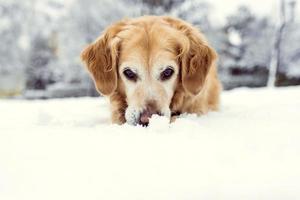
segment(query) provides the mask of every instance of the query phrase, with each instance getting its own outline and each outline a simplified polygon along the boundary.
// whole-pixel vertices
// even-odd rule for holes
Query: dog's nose
[[[157,111],[156,106],[153,106],[156,104],[150,103],[148,105],[147,103],[146,109],[140,114],[139,121],[138,123],[143,126],[148,126],[149,122],[150,119],[152,115],[156,114],[160,115],[161,114]]]
[[[151,112],[148,110],[143,111],[140,115],[139,124],[143,126],[148,126],[150,118],[155,114],[160,115],[160,113],[158,112]]]
[[[147,110],[143,111],[140,115],[139,124],[143,126],[148,126],[149,122],[150,117],[151,119],[152,114]]]

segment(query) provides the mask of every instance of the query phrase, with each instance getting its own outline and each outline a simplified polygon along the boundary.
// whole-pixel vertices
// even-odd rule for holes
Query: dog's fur
[[[209,45],[203,35],[195,28],[191,25],[179,19],[162,16],[146,16],[138,18],[122,20],[107,28],[104,32],[95,42],[91,44],[82,52],[81,56],[93,78],[96,87],[99,92],[110,99],[112,112],[112,122],[119,124],[127,122],[131,124],[138,124],[144,116],[144,123],[153,114],[157,113],[170,117],[182,113],[195,113],[199,115],[207,113],[210,110],[216,110],[218,109],[221,86],[217,76],[217,71],[215,62],[217,57],[216,53]],[[174,71],[173,76],[169,79],[164,81],[160,80],[160,74],[167,66],[171,66]],[[138,75],[138,79],[134,81],[126,79],[123,73],[126,68],[130,68]]]

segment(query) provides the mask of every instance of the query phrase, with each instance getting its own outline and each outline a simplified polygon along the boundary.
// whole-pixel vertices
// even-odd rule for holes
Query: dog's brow
[[[136,73],[139,71],[135,68],[129,66],[125,66],[123,69],[123,71],[127,70],[128,69]]]
[[[125,69],[129,69],[135,72],[138,72],[138,67],[135,67],[139,64],[138,63],[130,62],[126,61],[124,62],[120,65],[120,69],[125,70]]]
[[[174,70],[174,68],[173,64],[166,64],[158,69],[161,71],[162,71],[168,68],[170,68]]]

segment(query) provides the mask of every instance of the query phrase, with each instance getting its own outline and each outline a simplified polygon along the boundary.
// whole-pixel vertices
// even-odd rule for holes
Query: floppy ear
[[[181,79],[183,87],[186,91],[194,95],[198,94],[204,86],[207,75],[211,67],[214,63],[217,57],[216,52],[209,46],[204,37],[200,32],[189,24],[181,20],[169,17],[164,18],[170,25],[183,33],[188,40],[182,40],[181,45],[181,50],[179,59],[181,66]]]
[[[117,82],[118,76],[117,78],[118,53],[120,45],[119,44],[120,42],[118,38],[113,37],[121,30],[121,26],[123,22],[120,22],[109,28],[104,32],[105,33],[93,43],[88,46],[83,50],[81,54],[81,58],[84,62],[94,81],[96,88],[101,94],[106,95],[110,95],[116,90],[117,86]]]
[[[200,92],[204,85],[206,80],[207,75],[216,58],[216,54],[214,50],[210,47],[206,45],[199,42],[193,43],[192,41],[189,51],[183,55],[182,60],[182,72],[181,70],[182,76],[182,82],[184,89],[191,93],[191,94],[196,95]]]

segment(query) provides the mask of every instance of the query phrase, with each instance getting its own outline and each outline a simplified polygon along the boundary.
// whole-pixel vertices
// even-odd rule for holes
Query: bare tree
[[[280,11],[279,24],[276,32],[274,46],[272,54],[272,57],[270,62],[269,73],[268,81],[267,85],[268,87],[272,87],[276,86],[276,77],[279,70],[280,65],[281,51],[281,46],[283,38],[284,29],[285,29],[287,23],[286,16],[286,0],[280,0]]]

